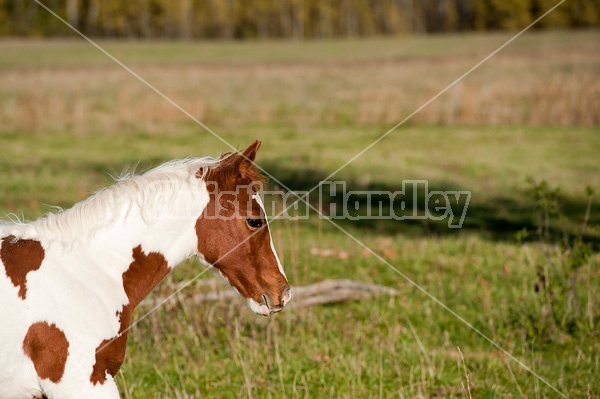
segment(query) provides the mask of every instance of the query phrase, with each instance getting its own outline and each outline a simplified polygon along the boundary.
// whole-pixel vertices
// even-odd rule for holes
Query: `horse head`
[[[196,233],[198,237],[198,251],[247,301],[252,311],[266,316],[281,310],[291,298],[290,287],[273,244],[263,205],[259,193],[265,178],[254,168],[254,161],[261,142],[255,141],[241,153],[232,153],[223,155],[216,165],[207,169],[203,168],[198,170],[196,176],[204,181],[209,195],[209,202],[196,222]]]

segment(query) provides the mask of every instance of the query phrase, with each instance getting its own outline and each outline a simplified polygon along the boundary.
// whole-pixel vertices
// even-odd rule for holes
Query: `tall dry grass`
[[[246,64],[141,66],[134,69],[152,84],[196,117],[208,124],[233,129],[258,124],[308,128],[334,124],[368,125],[397,123],[474,65],[486,54],[481,52],[457,56],[447,52],[432,56],[332,62],[301,60],[295,63],[264,61]],[[542,37],[536,51],[512,51],[508,48],[475,71],[414,117],[415,123],[479,125],[522,124],[541,126],[597,126],[600,122],[600,52],[590,53],[590,46],[569,46],[544,43]],[[166,132],[176,129],[179,122],[189,122],[189,118],[118,66],[112,67],[75,66],[46,68],[42,65],[38,67],[4,70],[0,75],[0,117],[4,131],[35,132],[72,130],[79,133],[141,130],[151,132]]]

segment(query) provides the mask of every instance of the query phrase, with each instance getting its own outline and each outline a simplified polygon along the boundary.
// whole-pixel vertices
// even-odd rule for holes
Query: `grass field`
[[[131,330],[127,358],[118,379],[123,398],[161,397],[336,398],[555,398],[558,394],[425,295],[402,276],[407,276],[570,398],[588,398],[600,396],[600,215],[598,211],[600,180],[600,32],[527,33],[339,173],[352,189],[400,190],[402,180],[428,179],[431,190],[470,190],[472,195],[463,229],[449,229],[444,222],[339,222],[341,226],[396,267],[394,271],[328,222],[315,216],[300,221],[278,220],[271,227],[292,285],[303,285],[329,278],[346,278],[396,287],[401,296],[284,311],[273,318],[253,316],[242,302],[193,305],[186,300],[201,287],[193,285]],[[258,162],[286,185],[297,190],[308,190],[508,39],[510,34],[492,34],[294,43],[174,43],[100,42],[105,48],[229,142],[241,148],[255,138],[263,140]],[[226,152],[229,148],[92,47],[80,41],[12,41],[0,41],[0,211],[34,219],[56,206],[67,207],[112,182],[111,176],[133,166],[142,171],[169,159]],[[177,268],[151,295],[163,297],[204,269],[191,260]],[[589,202],[586,187],[595,190],[582,244],[577,241]],[[543,204],[550,206],[546,225]],[[555,199],[561,211],[552,212]],[[210,271],[199,278],[214,278]]]

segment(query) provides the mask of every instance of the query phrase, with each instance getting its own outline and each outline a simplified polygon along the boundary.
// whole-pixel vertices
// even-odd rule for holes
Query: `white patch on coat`
[[[18,295],[18,290],[4,273],[0,272],[0,375],[0,397],[31,397],[44,392],[49,399],[58,398],[67,399],[80,397],[118,399],[119,395],[113,378],[109,376],[104,384],[92,384],[90,379],[96,359],[96,350],[100,343],[117,335],[120,326],[118,314],[129,301],[123,286],[123,275],[133,261],[133,249],[141,244],[144,253],[157,252],[164,256],[171,268],[197,252],[196,222],[209,200],[205,182],[194,176],[199,167],[211,167],[217,161],[206,158],[196,158],[167,163],[140,176],[123,178],[115,184],[67,210],[52,214],[31,223],[0,223],[0,238],[11,235],[21,239],[39,240],[46,253],[40,268],[27,274],[27,295],[24,301]],[[69,343],[69,353],[62,378],[58,383],[40,379],[31,361],[22,350],[23,340],[30,325],[40,321],[55,324],[65,335]],[[4,270],[0,259],[0,271]]]

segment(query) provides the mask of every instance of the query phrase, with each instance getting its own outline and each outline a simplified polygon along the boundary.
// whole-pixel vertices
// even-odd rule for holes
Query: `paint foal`
[[[262,204],[256,193],[257,184],[264,178],[254,170],[253,164],[260,142],[256,141],[243,152],[227,155],[219,159],[204,158],[170,162],[142,175],[121,179],[118,183],[70,209],[30,223],[0,224],[0,399],[59,398],[117,399],[119,395],[114,378],[124,360],[128,330],[134,308],[171,269],[187,258],[196,255],[212,266],[245,298],[253,312],[265,315],[280,311],[291,298],[288,283],[272,243]]]

